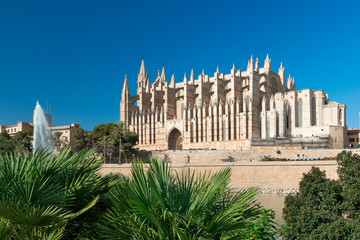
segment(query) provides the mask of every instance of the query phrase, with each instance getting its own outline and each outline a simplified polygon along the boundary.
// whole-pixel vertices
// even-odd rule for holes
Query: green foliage
[[[359,155],[344,151],[338,155],[338,168],[339,180],[331,180],[326,177],[325,172],[317,168],[313,167],[309,173],[304,174],[303,178],[300,183],[299,192],[295,195],[288,195],[285,199],[285,206],[283,210],[284,219],[287,225],[284,231],[284,235],[285,239],[360,239],[360,223],[359,216],[360,206],[359,202],[360,196],[360,177],[359,173],[360,167],[360,159]]]
[[[261,159],[261,161],[272,161],[272,157],[271,159],[270,155],[266,156],[263,156]]]
[[[72,149],[73,151],[78,152],[82,150],[86,150],[92,148],[93,146],[92,141],[93,143],[93,140],[90,134],[89,134],[83,129],[79,127],[79,128],[76,129],[73,134],[74,142]]]
[[[134,149],[134,147],[137,143],[138,141],[138,137],[137,133],[129,131],[128,131],[121,137],[123,138],[122,143],[122,152],[126,159],[127,158],[132,156],[132,155],[137,153],[137,149]]]
[[[4,132],[0,133],[0,153],[5,154],[5,153],[9,153],[14,151],[22,153],[29,152],[33,151],[32,150],[32,146],[31,142],[33,138],[33,129],[25,129],[25,130],[17,132],[13,137],[9,137],[11,136],[6,132]]]
[[[53,134],[54,140],[54,144],[58,152],[62,149],[61,148],[65,147],[68,144],[62,140],[61,137],[63,133],[61,132],[56,132]]]
[[[344,152],[338,154],[337,161],[339,166],[337,171],[339,176],[339,180],[343,188],[343,193],[344,199],[343,208],[346,209],[345,212],[351,218],[360,218],[360,157],[358,154],[354,154],[351,152],[342,151]]]
[[[27,153],[32,151],[32,143],[31,145],[30,141],[24,140],[20,140],[22,141],[18,141],[15,146],[15,152],[22,153]]]
[[[95,141],[96,141],[101,138],[105,136],[110,136],[114,127],[117,124],[113,123],[109,123],[105,124],[104,123],[96,126],[95,126],[91,135],[92,139]],[[116,140],[113,138],[112,136],[113,140]]]
[[[94,131],[90,134],[86,133],[83,129],[80,128],[75,131],[74,136],[75,142],[72,150],[76,152],[94,147],[96,147],[98,152],[102,154],[106,158],[107,162],[124,162],[136,155],[138,150],[133,147],[137,144],[138,139],[138,135],[134,132],[129,131],[123,122],[113,123],[101,124],[94,127]],[[121,161],[119,160],[121,156]]]
[[[259,193],[258,189],[254,188],[239,192],[233,192],[229,187],[231,172],[230,168],[224,169],[212,175],[208,173],[201,175],[196,175],[188,170],[179,174],[170,168],[167,163],[157,158],[152,158],[147,173],[142,163],[138,162],[133,162],[131,178],[123,178],[121,183],[113,191],[110,198],[113,208],[105,214],[100,230],[104,238],[109,239],[246,239],[250,238],[272,239],[275,227],[272,221],[274,215],[257,205],[254,197]]]
[[[96,234],[95,227],[97,223],[95,216],[93,222],[89,222],[83,216],[92,216],[89,209],[97,209],[96,202],[104,202],[104,196],[116,182],[116,178],[111,175],[103,177],[96,174],[104,161],[94,156],[94,150],[82,151],[73,155],[67,147],[57,156],[43,152],[20,154],[6,154],[0,157],[0,240],[3,233],[11,231],[4,239],[58,239],[62,237],[66,239],[85,238],[92,239]],[[78,225],[84,225],[88,228],[83,230],[81,237],[78,230],[74,231]]]
[[[260,220],[254,222],[249,230],[244,235],[246,240],[247,239],[254,239],[254,235],[258,239],[273,239],[275,240],[276,231],[274,227],[276,224],[273,220],[275,217],[275,211],[274,211],[270,209],[263,209],[261,212],[261,216]]]
[[[10,136],[7,132],[4,132],[0,133],[0,154],[4,154],[13,150],[13,143]]]
[[[281,153],[280,149],[279,151],[278,149],[276,153],[280,155]]]
[[[103,152],[103,156],[106,158],[108,158],[109,151],[111,155],[112,153],[112,152],[114,148],[114,143],[115,141],[111,139],[112,138],[108,135],[104,135],[106,136],[101,137],[98,141],[97,145],[102,152]],[[111,158],[111,156],[110,155],[110,160]]]

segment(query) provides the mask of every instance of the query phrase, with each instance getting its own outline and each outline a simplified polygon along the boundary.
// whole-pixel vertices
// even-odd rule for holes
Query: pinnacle
[[[219,67],[217,65],[217,71],[215,72],[219,73]]]
[[[142,75],[146,75],[146,70],[144,60],[143,58],[142,61],[141,66],[139,74]]]
[[[129,86],[127,76],[127,75],[126,73],[123,87],[123,92],[122,90],[123,94],[125,92],[129,92]]]
[[[163,65],[161,76],[161,80],[163,81],[167,81],[165,71],[165,69]]]
[[[267,54],[266,60],[269,60],[269,54]]]
[[[174,73],[171,78],[171,84],[170,82],[171,87],[175,87],[175,83],[176,84]]]

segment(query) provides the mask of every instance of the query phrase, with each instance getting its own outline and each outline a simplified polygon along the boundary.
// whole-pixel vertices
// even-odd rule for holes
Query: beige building
[[[17,132],[24,131],[22,130],[33,128],[33,123],[28,122],[24,121],[19,121],[18,124],[10,126],[4,125],[0,125],[0,133],[6,131],[10,136],[14,136]]]
[[[328,101],[328,94],[321,90],[313,90],[309,89],[297,90],[294,78],[285,79],[285,69],[282,64],[276,73],[272,69],[271,59],[267,56],[262,68],[258,58],[254,61],[252,55],[245,71],[237,70],[234,65],[229,74],[221,73],[218,68],[213,76],[206,75],[204,70],[196,79],[192,70],[189,78],[185,74],[182,82],[176,82],[173,74],[169,84],[164,68],[158,72],[158,77],[150,84],[144,61],[141,65],[137,81],[138,87],[136,96],[131,96],[127,76],[125,80],[120,105],[120,119],[133,131],[137,132],[139,136],[138,146],[143,149],[224,149],[275,148],[281,146],[287,148],[344,148],[346,139],[346,105]]]
[[[360,129],[353,128],[349,128],[347,132],[347,138],[346,147],[349,148],[360,148]]]
[[[50,114],[45,114],[45,118],[46,118],[49,124],[51,130],[53,134],[56,132],[62,132],[61,139],[67,146],[71,146],[73,145],[75,140],[73,136],[73,134],[80,126],[80,124],[76,123],[72,123],[69,125],[60,126],[56,126],[52,125],[52,115]],[[34,128],[34,124],[29,122],[21,121],[19,121],[17,125],[10,126],[4,125],[0,125],[0,132],[2,132],[6,131],[10,136],[14,136],[16,133],[26,129]],[[33,118],[35,116],[35,112],[34,110],[34,114]]]

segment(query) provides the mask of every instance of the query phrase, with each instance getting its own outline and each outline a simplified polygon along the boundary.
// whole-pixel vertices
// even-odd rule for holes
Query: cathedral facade
[[[333,102],[329,102],[328,94],[321,90],[314,90],[308,89],[296,90],[295,78],[285,78],[285,69],[281,63],[277,73],[272,70],[271,59],[267,56],[262,68],[258,58],[254,61],[252,55],[245,71],[237,70],[234,65],[229,74],[221,73],[218,68],[213,76],[206,75],[204,71],[196,79],[192,70],[189,77],[185,74],[182,82],[176,82],[173,74],[169,83],[163,66],[162,72],[158,71],[158,77],[150,83],[143,59],[137,81],[138,86],[136,95],[131,97],[127,76],[125,78],[120,105],[120,120],[125,122],[129,129],[138,133],[139,137],[138,148],[147,150],[164,149],[212,149],[289,148],[343,148],[346,140],[346,105]]]

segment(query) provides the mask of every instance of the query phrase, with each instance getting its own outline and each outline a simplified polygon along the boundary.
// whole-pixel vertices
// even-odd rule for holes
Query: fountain
[[[53,136],[51,131],[49,127],[49,124],[47,120],[44,112],[41,106],[37,100],[35,111],[34,122],[34,132],[33,145],[33,149],[34,153],[37,150],[46,149],[50,152],[52,152],[54,147],[53,142]]]

